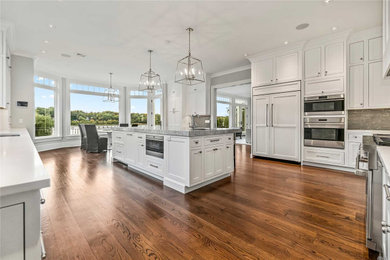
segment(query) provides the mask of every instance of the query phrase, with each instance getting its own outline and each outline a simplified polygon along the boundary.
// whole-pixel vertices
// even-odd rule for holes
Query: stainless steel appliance
[[[331,148],[344,149],[344,139],[345,117],[305,117],[304,120],[304,145],[307,146],[316,147]]]
[[[366,186],[367,203],[366,228],[366,244],[367,248],[380,252],[382,252],[382,228],[386,229],[388,225],[382,222],[382,200],[383,192],[389,192],[387,183],[383,183],[382,174],[382,166],[378,158],[376,149],[377,145],[377,142],[380,143],[377,135],[372,136],[363,136],[363,143],[360,148],[356,160],[355,174],[367,177]],[[390,136],[385,137],[390,141]]]
[[[146,155],[148,155],[163,159],[164,157],[164,136],[150,135],[146,135]]]
[[[196,129],[200,130],[209,129],[211,128],[211,116],[209,115],[197,115],[197,114],[191,116],[191,122],[190,126],[192,129]]]
[[[305,116],[316,115],[324,116],[329,115],[345,115],[345,99],[343,94],[339,94],[337,95],[307,97],[304,98],[304,110]]]

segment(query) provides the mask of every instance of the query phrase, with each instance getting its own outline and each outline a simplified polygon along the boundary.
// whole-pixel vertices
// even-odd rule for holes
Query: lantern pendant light
[[[188,33],[189,37],[189,51],[187,56],[182,59],[178,61],[177,66],[175,77],[175,82],[180,84],[189,85],[194,85],[205,82],[204,73],[202,64],[202,60],[196,58],[191,55],[191,40],[190,35],[193,30],[192,28],[187,28]]]
[[[139,91],[153,91],[157,89],[161,89],[161,82],[160,75],[152,71],[151,64],[151,55],[153,51],[152,50],[148,50],[149,54],[149,70],[141,75],[140,78],[139,87]]]
[[[113,88],[112,85],[112,72],[109,73],[110,77],[110,87],[105,89],[105,97],[103,101],[106,102],[119,102],[119,91]]]

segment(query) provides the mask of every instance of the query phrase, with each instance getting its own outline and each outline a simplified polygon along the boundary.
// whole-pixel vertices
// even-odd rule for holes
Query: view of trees
[[[229,116],[217,116],[217,128],[229,128]]]
[[[79,110],[73,110],[75,111],[71,111],[71,125],[86,124],[107,125],[118,125],[119,123],[119,114],[120,113],[111,111],[95,112],[86,112]]]
[[[40,136],[49,136],[53,134],[54,124],[54,107],[45,108],[39,107],[36,108],[35,123],[35,136],[39,137]]]

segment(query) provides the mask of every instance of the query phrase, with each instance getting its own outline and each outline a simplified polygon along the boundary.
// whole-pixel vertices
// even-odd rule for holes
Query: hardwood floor
[[[232,177],[185,195],[165,187],[159,182],[135,173],[118,163],[111,164],[107,154],[88,154],[75,147],[39,153],[51,177],[51,187],[42,191],[47,199],[42,208],[42,227],[48,259],[236,259],[370,259],[365,243],[365,179],[352,174],[261,159],[249,159],[249,146],[236,145],[236,170]]]

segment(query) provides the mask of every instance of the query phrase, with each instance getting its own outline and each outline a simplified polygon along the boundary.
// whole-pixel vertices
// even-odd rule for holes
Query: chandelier
[[[152,50],[148,50],[149,54],[149,70],[141,75],[140,78],[139,87],[139,91],[153,91],[161,88],[161,82],[160,75],[152,71],[151,64],[151,55],[153,51]]]
[[[202,61],[192,56],[191,55],[191,42],[190,33],[194,30],[191,28],[187,28],[188,33],[189,37],[189,49],[188,56],[187,56],[182,59],[178,61],[177,66],[175,77],[175,82],[178,83],[188,85],[195,85],[200,83],[205,82],[204,73],[202,63]]]
[[[109,74],[110,76],[110,87],[105,89],[105,98],[102,100],[105,102],[118,102],[119,100],[119,91],[113,88],[112,85],[112,74],[114,74],[110,72]]]

